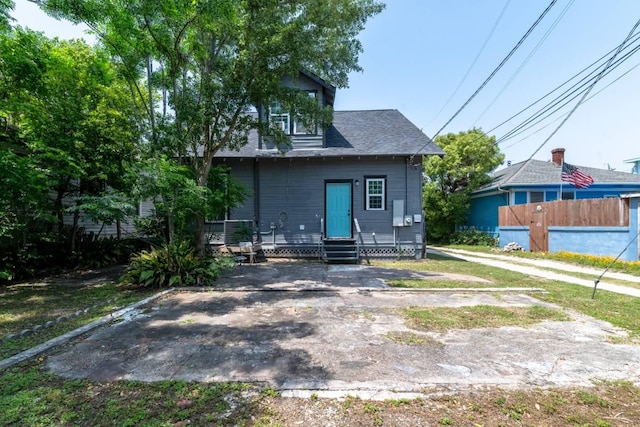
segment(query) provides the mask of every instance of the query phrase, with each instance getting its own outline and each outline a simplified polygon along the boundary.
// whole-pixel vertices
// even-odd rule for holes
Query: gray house
[[[288,113],[273,107],[269,109],[258,108],[258,113],[268,120],[275,121],[290,137],[290,147],[283,151],[277,149],[268,137],[252,132],[248,144],[238,151],[223,150],[214,157],[214,165],[223,164],[231,168],[231,174],[252,190],[252,195],[242,206],[229,211],[225,222],[227,229],[236,221],[251,221],[267,257],[322,257],[326,260],[344,260],[357,261],[360,256],[420,256],[424,237],[424,221],[422,209],[422,156],[445,154],[428,137],[397,110],[335,111],[333,121],[326,129],[316,126],[304,126]],[[325,105],[333,105],[336,89],[313,75],[302,73],[294,80],[285,78],[284,83],[305,91]]]

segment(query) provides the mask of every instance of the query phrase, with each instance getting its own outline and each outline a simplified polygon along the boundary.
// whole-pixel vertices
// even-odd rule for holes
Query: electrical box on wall
[[[422,215],[420,214],[414,214],[413,217],[413,222],[416,223],[421,223],[422,221]]]
[[[404,218],[404,226],[412,226],[413,224],[413,217],[410,215],[406,215]]]
[[[393,200],[393,209],[392,222],[393,220],[392,226],[397,227],[401,227],[405,226],[404,221],[405,214],[404,209],[404,204],[405,206],[404,200]]]

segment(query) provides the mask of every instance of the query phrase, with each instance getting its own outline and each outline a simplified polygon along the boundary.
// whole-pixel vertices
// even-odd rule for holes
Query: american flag
[[[581,172],[577,167],[567,163],[562,163],[562,173],[561,177],[562,181],[567,182],[573,185],[577,188],[586,188],[595,182],[594,181],[593,177],[588,174]]]

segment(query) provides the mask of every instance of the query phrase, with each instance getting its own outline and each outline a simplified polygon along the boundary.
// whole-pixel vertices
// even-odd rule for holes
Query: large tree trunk
[[[194,228],[195,234],[195,249],[196,253],[200,256],[205,256],[204,229],[204,218],[201,214],[197,214],[195,220],[195,224]]]

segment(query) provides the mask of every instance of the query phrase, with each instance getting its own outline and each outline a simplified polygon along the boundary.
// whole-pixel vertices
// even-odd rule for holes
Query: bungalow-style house
[[[626,160],[623,162],[633,164],[632,171],[632,173],[636,174],[640,174],[640,156],[639,158],[635,158]]]
[[[290,146],[282,151],[276,148],[269,137],[254,132],[249,137],[249,143],[238,151],[224,150],[215,155],[214,164],[224,164],[231,168],[231,174],[252,190],[252,195],[244,204],[228,213],[225,223],[228,228],[236,221],[251,221],[261,241],[261,247],[267,257],[322,257],[326,260],[342,260],[357,261],[360,256],[421,256],[424,234],[424,222],[422,208],[422,156],[445,155],[426,135],[397,110],[335,111],[332,122],[325,130],[319,126],[304,126],[286,111],[259,107],[257,112],[265,120],[277,121],[290,138]],[[284,78],[283,83],[307,92],[324,105],[333,106],[336,89],[310,73],[300,73],[297,78]]]
[[[529,160],[511,165],[494,173],[491,182],[476,190],[472,194],[467,226],[496,235],[498,234],[498,208],[502,206],[546,202],[558,200],[570,200],[617,197],[627,194],[640,192],[640,175],[597,168],[578,166],[580,171],[593,178],[593,183],[585,188],[578,188],[571,184],[562,180],[562,165],[564,161],[565,148],[556,148],[551,151],[552,161]]]

